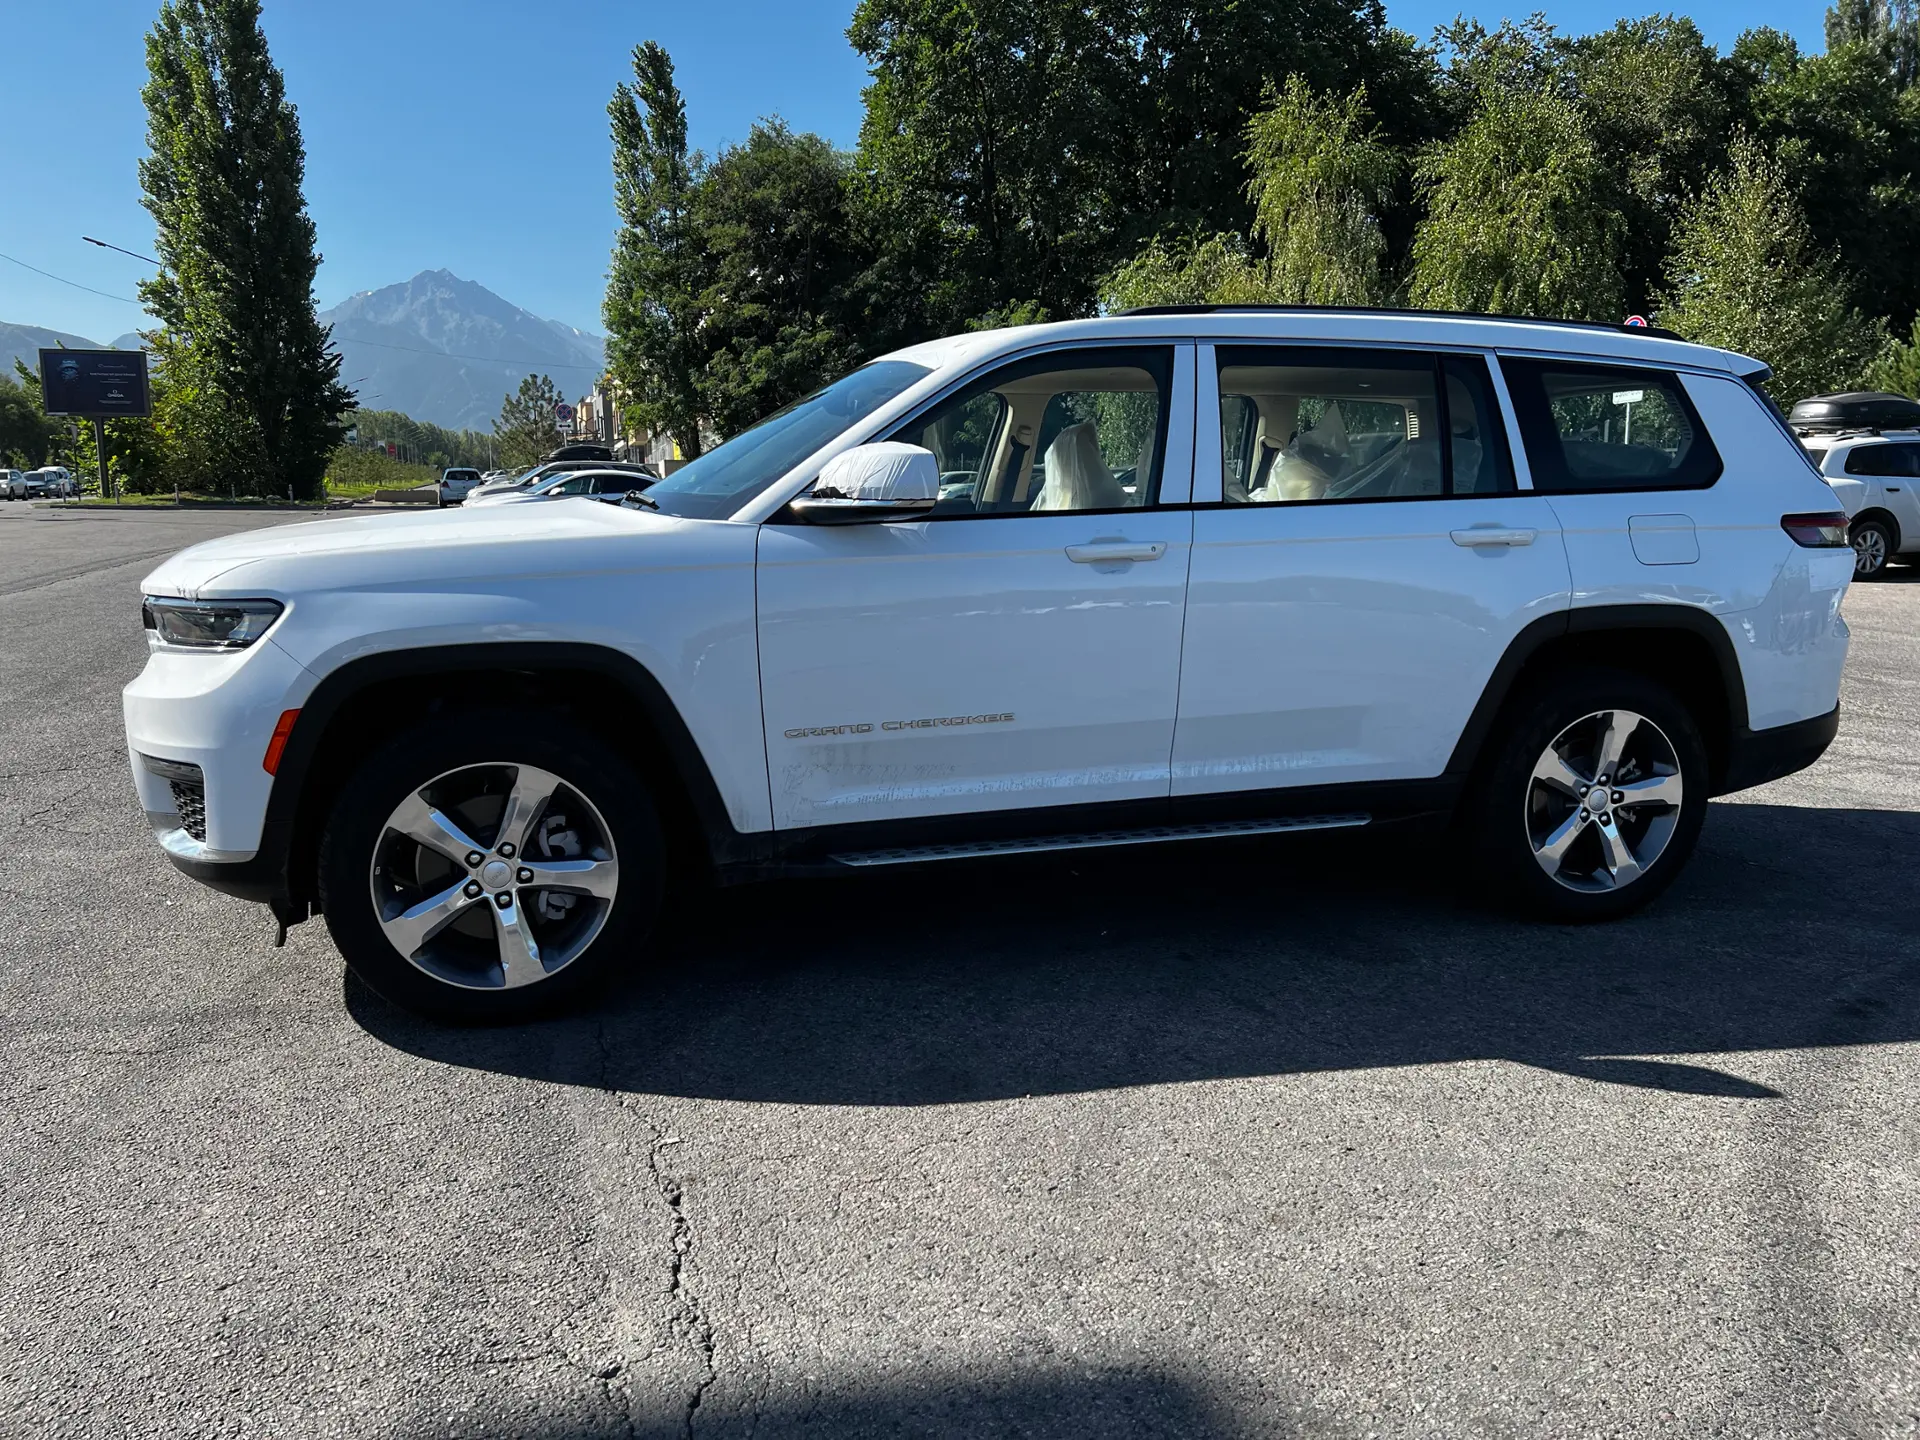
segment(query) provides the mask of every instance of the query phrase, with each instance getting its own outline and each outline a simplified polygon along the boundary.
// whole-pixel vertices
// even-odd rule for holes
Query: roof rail
[[[1920,427],[1908,426],[1858,426],[1824,427],[1817,424],[1802,424],[1791,427],[1796,435],[1803,438],[1815,436],[1835,440],[1851,438],[1886,437],[1906,438],[1920,435]]]
[[[1425,309],[1409,307],[1273,304],[1203,304],[1143,305],[1115,313],[1122,316],[1138,316],[1235,313],[1309,315],[1380,315],[1480,320],[1548,326],[1583,328],[1623,334],[1684,341],[1682,336],[1666,329],[1647,325],[1492,313]]]

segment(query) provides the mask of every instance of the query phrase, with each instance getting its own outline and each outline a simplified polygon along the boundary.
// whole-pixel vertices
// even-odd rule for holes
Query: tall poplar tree
[[[701,454],[702,382],[711,350],[703,333],[706,264],[694,204],[702,158],[688,151],[686,108],[667,51],[650,40],[633,51],[634,83],[618,85],[609,107],[618,231],[603,309],[610,374],[625,396],[624,414],[650,430],[670,433],[688,458]]]
[[[314,226],[303,199],[304,152],[298,121],[261,29],[259,0],[165,0],[146,42],[149,81],[143,89],[150,153],[138,167],[146,206],[155,221],[162,274],[141,286],[146,307],[161,320],[180,368],[193,376],[170,423],[188,434],[219,478],[249,493],[319,497],[328,457],[344,435],[343,417],[355,403],[339,379],[340,358],[314,311],[313,284],[318,263]]]

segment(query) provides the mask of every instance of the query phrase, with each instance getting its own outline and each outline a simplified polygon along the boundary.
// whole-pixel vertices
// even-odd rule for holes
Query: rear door
[[[1217,419],[1200,430],[1195,469],[1197,506],[1173,779],[1176,797],[1439,776],[1502,654],[1524,625],[1568,606],[1568,567],[1555,514],[1516,474],[1501,397],[1484,355],[1420,350],[1202,345],[1198,410]]]
[[[779,829],[1124,801],[1163,801],[1168,793],[1189,550],[1193,409],[1192,346],[1077,346],[1006,363],[934,402],[887,437],[932,449],[942,471],[942,500],[931,518],[880,524],[817,526],[778,516],[761,528],[758,605],[764,720],[775,826]]]

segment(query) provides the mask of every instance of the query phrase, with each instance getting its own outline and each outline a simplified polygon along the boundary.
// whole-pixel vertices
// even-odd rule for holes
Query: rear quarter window
[[[1657,369],[1502,357],[1500,361],[1516,410],[1536,490],[1565,493],[1703,488],[1714,483],[1725,468],[1709,434],[1676,373]]]
[[[1845,474],[1875,477],[1907,477],[1916,475],[1914,459],[1920,452],[1920,445],[1889,443],[1856,446],[1847,453],[1844,466]]]

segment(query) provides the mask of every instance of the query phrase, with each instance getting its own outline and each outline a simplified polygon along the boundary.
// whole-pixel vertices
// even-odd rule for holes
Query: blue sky
[[[656,38],[672,52],[688,102],[693,143],[709,150],[743,137],[755,119],[772,113],[848,147],[858,135],[865,70],[843,35],[854,0],[575,0],[544,7],[508,0],[266,0],[264,25],[301,117],[308,157],[307,193],[325,259],[316,289],[322,306],[431,268],[447,268],[536,313],[595,331],[613,225],[605,105],[636,41]],[[0,55],[6,55],[7,119],[0,142],[0,253],[109,294],[128,297],[147,266],[81,242],[83,233],[145,251],[153,228],[138,199],[136,164],[144,152],[143,37],[158,6],[153,0],[0,0]],[[146,322],[136,305],[74,289],[0,259],[0,321],[41,325],[107,341]],[[1821,0],[1706,0],[1689,13],[1723,50],[1746,27],[1771,23],[1815,50],[1821,45]],[[1422,37],[1463,7],[1447,0],[1388,0],[1390,21]],[[1544,8],[1561,30],[1580,34],[1637,10],[1559,3]],[[1490,25],[1514,10],[1467,6]]]

